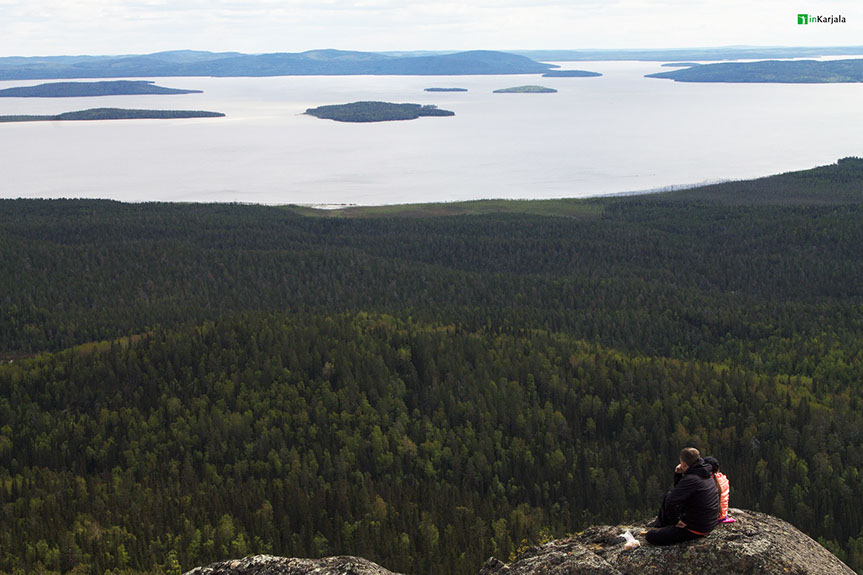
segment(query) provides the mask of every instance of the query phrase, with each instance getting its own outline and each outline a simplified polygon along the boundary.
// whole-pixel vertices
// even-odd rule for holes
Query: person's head
[[[680,454],[680,462],[688,468],[698,462],[701,457],[699,451],[695,448],[689,447],[683,449]]]
[[[718,473],[720,465],[717,459],[713,457],[708,456],[703,458],[704,462],[710,466],[712,473]]]

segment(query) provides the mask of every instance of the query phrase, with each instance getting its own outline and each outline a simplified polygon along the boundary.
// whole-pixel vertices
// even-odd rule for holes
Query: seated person
[[[699,538],[707,535],[717,524],[720,507],[719,494],[709,465],[701,458],[698,450],[694,448],[686,448],[681,451],[679,465],[675,468],[674,488],[664,496],[656,524],[657,529],[652,529],[646,533],[646,540],[653,545],[666,545]]]
[[[730,485],[728,478],[724,474],[719,471],[720,466],[718,460],[712,457],[704,457],[704,462],[708,464],[711,468],[714,480],[716,484],[720,499],[720,510],[718,519],[719,523],[733,523],[735,520],[727,515],[729,505]]]

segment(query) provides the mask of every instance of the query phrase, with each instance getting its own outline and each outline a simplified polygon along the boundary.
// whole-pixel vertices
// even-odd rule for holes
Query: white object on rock
[[[624,548],[626,550],[631,550],[640,547],[640,543],[632,534],[628,529],[623,535],[625,539],[625,543]]]

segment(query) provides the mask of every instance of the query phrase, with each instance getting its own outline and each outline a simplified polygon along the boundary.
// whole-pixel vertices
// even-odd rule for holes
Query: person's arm
[[[677,485],[683,476],[688,467],[683,463],[679,463],[675,469],[674,482],[674,486],[678,486]]]
[[[693,482],[687,477],[685,477],[681,474],[682,479],[676,481],[675,487],[668,494],[665,499],[666,508],[672,509],[684,503],[689,498],[693,491]]]

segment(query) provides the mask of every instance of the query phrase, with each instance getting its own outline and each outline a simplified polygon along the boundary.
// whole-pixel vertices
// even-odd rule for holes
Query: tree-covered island
[[[524,86],[520,86],[495,90],[493,93],[556,93],[557,89],[534,85],[526,85]]]
[[[187,110],[149,110],[106,108],[96,108],[79,111],[68,112],[55,115],[18,115],[0,116],[0,123],[50,121],[80,121],[103,120],[141,119],[170,119],[193,118],[224,117],[225,114],[216,112]]]
[[[374,101],[363,101],[345,104],[321,106],[307,109],[305,113],[322,119],[329,119],[344,122],[372,122],[406,120],[410,120],[425,116],[455,116],[454,112],[437,108],[436,106],[405,103],[400,104]]]
[[[786,61],[770,60],[754,62],[739,62],[706,64],[665,72],[645,75],[651,78],[664,78],[682,82],[772,83],[840,83],[863,82],[863,59],[847,59],[843,60],[822,61],[808,60]]]
[[[80,82],[62,82],[46,83],[33,86],[21,86],[0,90],[0,97],[13,97],[26,98],[30,97],[45,98],[80,97],[110,96],[121,95],[172,95],[198,93],[202,93],[202,90],[192,90],[169,88],[156,85],[153,81],[137,81],[122,80],[118,81]]]
[[[434,87],[426,88],[425,87],[424,91],[429,92],[467,92],[468,90],[464,88],[456,88]]]
[[[541,76],[543,77],[598,77],[603,75],[596,72],[581,70],[550,70]]]

